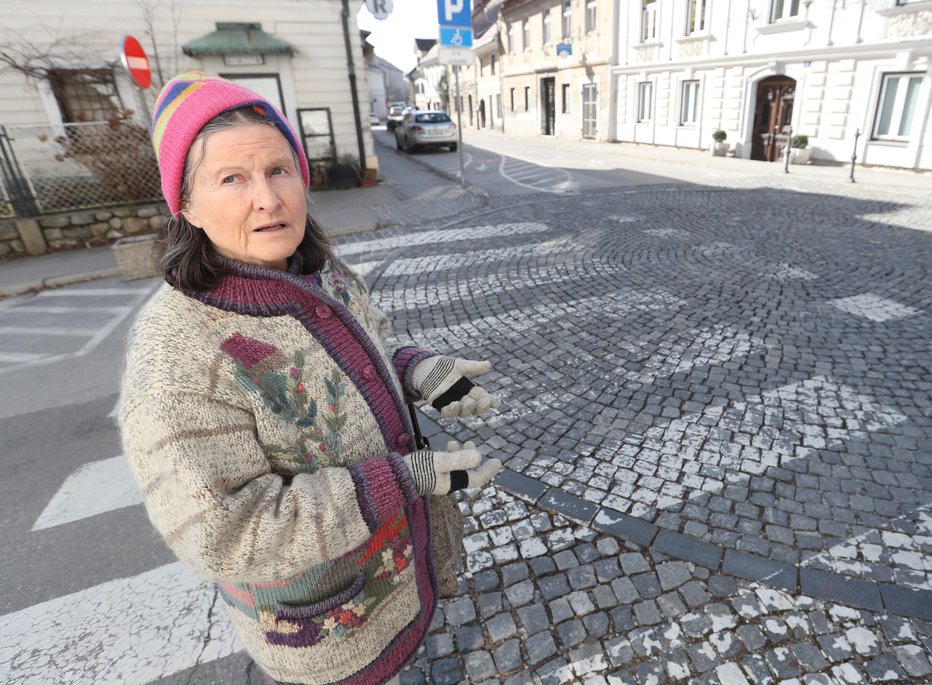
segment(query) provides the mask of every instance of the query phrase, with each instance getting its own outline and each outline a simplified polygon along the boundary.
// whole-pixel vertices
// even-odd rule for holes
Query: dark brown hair
[[[163,226],[160,242],[159,270],[169,284],[181,290],[206,291],[216,287],[226,270],[205,232],[194,226],[179,212],[177,216],[168,217]],[[192,153],[198,143],[214,132],[232,127],[258,123],[276,126],[273,122],[267,119],[250,107],[225,112],[210,120],[200,131],[190,147],[182,177],[181,200],[184,207],[190,197],[194,173],[203,159],[204,146],[199,144],[200,157],[194,161]],[[327,238],[321,226],[308,214],[303,238],[294,254],[301,257],[302,273],[313,273],[322,269],[327,260],[334,257]]]

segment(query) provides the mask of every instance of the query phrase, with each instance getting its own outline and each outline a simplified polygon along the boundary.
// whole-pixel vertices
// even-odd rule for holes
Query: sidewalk
[[[638,161],[662,163],[719,170],[732,174],[737,172],[745,177],[807,183],[814,182],[820,184],[812,190],[820,190],[822,186],[831,185],[844,189],[858,189],[907,195],[924,199],[932,199],[932,172],[921,172],[879,167],[855,167],[855,183],[850,183],[850,164],[838,165],[813,164],[789,166],[789,174],[785,173],[783,161],[770,163],[734,157],[714,157],[708,151],[633,143],[611,143],[583,140],[572,140],[536,135],[502,134],[485,130],[463,129],[464,143],[482,146],[492,145],[498,152],[521,158],[521,153],[503,148],[503,144],[516,143],[519,150],[522,144],[538,143],[552,149],[578,152],[590,150],[615,157],[620,167],[627,167]]]
[[[103,278],[120,276],[121,272],[110,246],[56,252],[39,256],[0,260],[0,298],[35,291]],[[375,208],[399,202],[390,188],[383,183],[374,188],[319,192],[312,195],[312,211],[330,236],[339,236],[376,229],[381,222]]]

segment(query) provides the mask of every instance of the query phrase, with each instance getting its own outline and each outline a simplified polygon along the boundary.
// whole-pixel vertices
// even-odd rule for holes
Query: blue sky
[[[389,18],[383,21],[378,21],[369,13],[364,4],[357,15],[359,29],[372,31],[369,41],[374,46],[377,55],[387,60],[406,73],[416,66],[414,38],[438,38],[437,15],[437,0],[393,0],[394,8]]]

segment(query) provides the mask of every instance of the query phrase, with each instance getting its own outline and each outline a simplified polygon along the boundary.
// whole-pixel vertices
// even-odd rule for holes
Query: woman
[[[307,209],[308,167],[305,154],[286,118],[259,95],[237,84],[197,72],[180,75],[166,85],[156,105],[153,138],[171,218],[166,225],[161,269],[167,283],[143,309],[129,343],[119,416],[125,452],[144,495],[149,516],[174,552],[204,578],[216,581],[244,646],[273,683],[392,683],[425,637],[438,598],[438,563],[431,540],[428,496],[486,484],[502,467],[495,458],[482,463],[475,446],[450,444],[447,453],[416,449],[404,401],[423,398],[448,415],[476,415],[500,402],[467,379],[490,369],[490,364],[449,358],[412,347],[388,347],[386,318],[370,303],[365,287],[333,254]]]

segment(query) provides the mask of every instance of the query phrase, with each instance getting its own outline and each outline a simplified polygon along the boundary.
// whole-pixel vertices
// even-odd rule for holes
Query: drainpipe
[[[342,10],[341,14],[345,45],[347,54],[347,66],[354,113],[354,119],[358,148],[359,161],[361,170],[366,170],[366,162],[357,88],[352,49],[348,24],[349,14],[348,0],[342,0]]]

